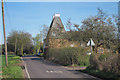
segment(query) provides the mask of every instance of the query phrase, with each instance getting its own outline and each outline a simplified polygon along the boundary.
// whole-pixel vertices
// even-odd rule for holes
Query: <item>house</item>
[[[64,27],[60,18],[60,14],[55,14],[53,17],[53,19],[50,25],[50,26],[46,39],[44,39],[44,50],[46,54],[47,49],[51,48],[55,48],[70,47],[78,47],[79,45],[79,43],[77,42],[69,41],[66,39],[65,38],[66,34],[67,36],[67,31],[65,31]]]
[[[53,39],[56,41],[59,41],[59,39],[62,39],[64,34],[65,34],[66,31],[65,31],[64,27],[60,18],[60,14],[55,14],[53,17],[53,19],[50,26],[46,39],[44,39],[44,48],[47,48],[53,46],[49,44],[51,44]]]

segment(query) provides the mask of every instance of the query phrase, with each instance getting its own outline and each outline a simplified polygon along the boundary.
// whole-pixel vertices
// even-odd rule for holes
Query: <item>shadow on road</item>
[[[35,58],[31,58],[31,60],[34,60],[39,61],[43,64],[50,66],[61,66],[61,65],[53,63],[54,62],[47,61],[43,58],[41,57],[37,57]]]
[[[31,60],[44,60],[41,58],[31,58]]]
[[[30,56],[32,55],[28,56],[30,55],[26,56],[23,56],[23,60],[25,61],[32,60],[41,62],[43,64],[50,66],[61,66],[61,65],[53,63],[54,62],[47,61],[42,57],[34,56]]]
[[[87,75],[75,70],[71,70],[67,68],[60,67],[61,65],[49,61],[46,61],[44,58],[41,57],[38,57],[38,56],[23,56],[23,60],[26,61],[26,63],[28,63],[29,65],[32,65],[32,63],[34,63],[34,65],[36,65],[36,67],[34,66],[34,67],[36,70],[35,70],[35,74],[37,71],[40,71],[40,70],[38,70],[40,67],[37,67],[37,66],[43,66],[41,67],[41,72],[43,70],[44,71],[44,70],[49,72],[56,72],[56,71],[61,71],[62,72],[62,74],[66,74],[66,73],[68,74],[67,76],[71,77],[73,74],[76,74],[74,76],[77,76],[78,77],[79,74],[81,77],[85,77],[85,76],[89,78],[92,78],[91,80],[93,80],[94,79],[94,80],[97,80],[97,79],[95,79],[93,77],[91,77],[89,75]],[[33,72],[32,72],[33,75]],[[37,64],[39,64],[37,65]],[[43,67],[43,69],[42,68]],[[44,67],[46,67],[44,68]],[[32,67],[33,68],[33,67]],[[31,70],[31,69],[30,69]],[[44,73],[44,72],[43,72]],[[51,73],[52,74],[52,73]],[[55,73],[56,74],[56,73]],[[59,74],[58,75],[59,75]],[[60,74],[61,75],[61,74]],[[63,76],[64,77],[64,76]],[[53,80],[53,79],[52,80]],[[89,80],[90,80],[90,79]]]
[[[21,56],[24,57],[36,57],[36,55],[24,55],[26,56]]]

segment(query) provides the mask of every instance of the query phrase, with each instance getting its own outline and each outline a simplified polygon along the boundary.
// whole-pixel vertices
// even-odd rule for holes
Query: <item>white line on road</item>
[[[48,70],[45,72],[50,73],[64,73],[61,71],[51,71],[53,70],[49,71]]]
[[[31,80],[30,76],[27,69],[26,64],[23,59],[21,56],[21,58],[22,60],[25,65],[25,70],[27,75],[29,79],[30,80]]]
[[[27,75],[29,79],[30,80],[31,80],[30,77],[30,76],[27,70],[26,64],[25,63],[25,68]]]

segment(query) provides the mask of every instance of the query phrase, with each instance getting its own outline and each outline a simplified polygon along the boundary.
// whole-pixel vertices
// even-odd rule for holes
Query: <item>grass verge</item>
[[[83,72],[96,77],[106,80],[109,79],[116,80],[120,80],[120,75],[112,72],[103,71],[95,69],[89,68],[84,69],[86,70],[80,70]]]
[[[18,64],[22,63],[21,62],[20,57],[18,56],[12,55],[8,55],[8,65],[6,68],[5,61],[5,55],[2,55],[2,73],[3,71],[2,76],[4,78],[23,78],[22,70],[20,66]]]
[[[2,56],[0,54],[0,80],[2,77]]]

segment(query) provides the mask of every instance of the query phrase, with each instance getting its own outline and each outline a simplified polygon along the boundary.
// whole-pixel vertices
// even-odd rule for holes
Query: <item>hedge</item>
[[[86,54],[86,49],[85,48],[71,47],[66,47],[64,48],[49,48],[48,52],[47,50],[46,58],[51,61],[58,63],[62,65],[72,65],[76,64],[82,66],[88,66],[89,64],[89,60],[90,56]]]

